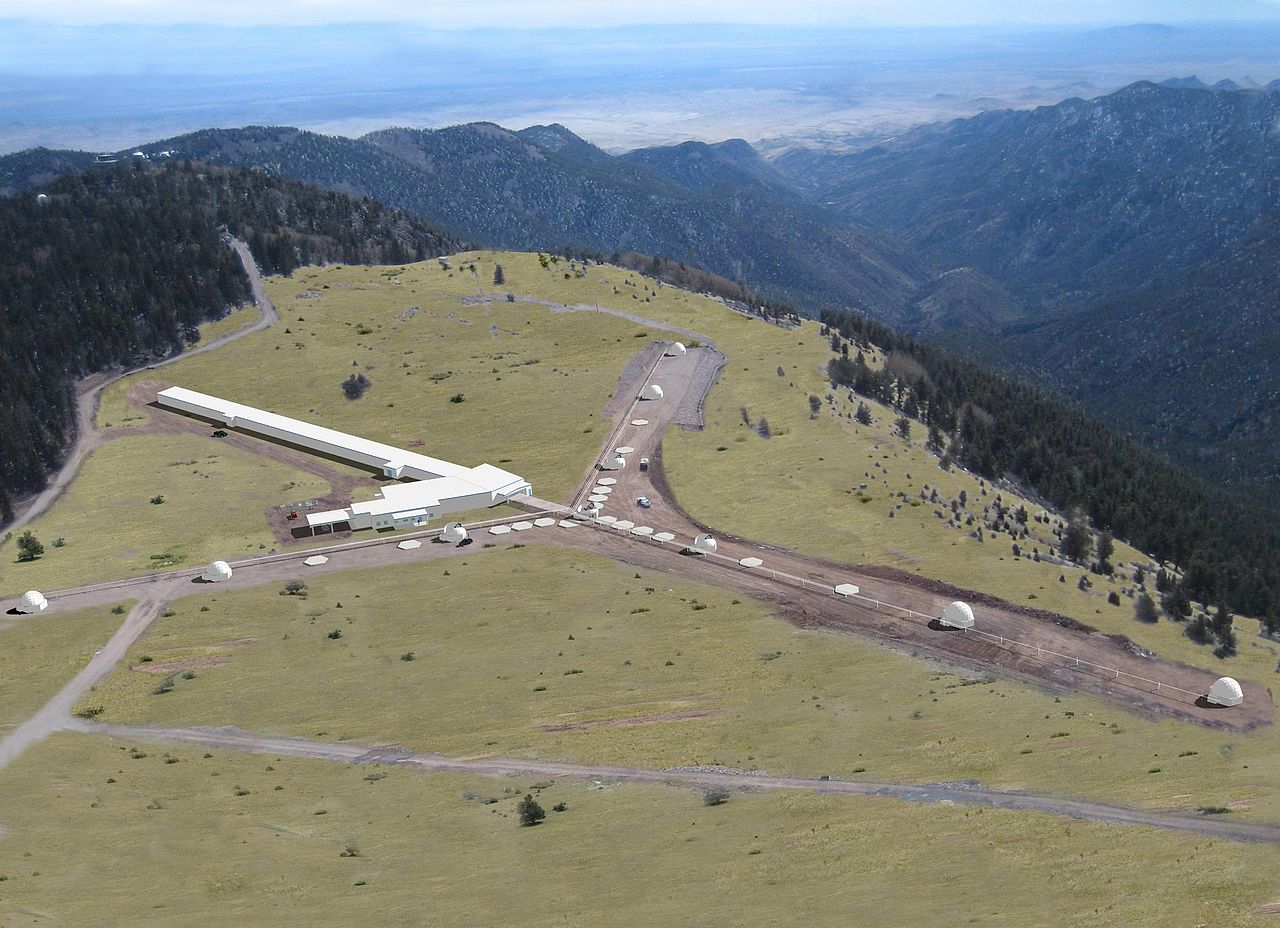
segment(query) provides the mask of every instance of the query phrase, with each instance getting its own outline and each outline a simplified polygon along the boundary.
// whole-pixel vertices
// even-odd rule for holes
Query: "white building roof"
[[[180,387],[171,387],[157,394],[161,404],[170,399],[202,408],[211,413],[211,418],[234,419],[236,427],[252,431],[282,431],[302,439],[334,446],[352,459],[384,468],[388,465],[414,471],[402,475],[423,480],[435,477],[468,477],[476,470],[487,468],[514,480],[518,478],[489,465],[470,468],[338,431]]]
[[[180,387],[172,387],[157,394],[161,405],[171,406],[249,431],[289,439],[300,445],[385,471],[411,482],[384,485],[377,500],[353,504],[350,509],[307,514],[307,524],[312,527],[346,521],[352,514],[389,515],[399,518],[426,516],[427,510],[441,505],[441,501],[486,496],[489,500],[477,500],[477,507],[491,505],[495,497],[511,495],[528,484],[522,477],[489,464],[467,467]]]

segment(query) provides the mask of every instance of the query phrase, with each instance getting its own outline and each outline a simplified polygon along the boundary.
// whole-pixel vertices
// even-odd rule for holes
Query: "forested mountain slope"
[[[38,200],[33,192],[0,201],[0,468],[0,523],[10,518],[13,498],[39,489],[65,453],[74,423],[74,383],[81,375],[177,352],[195,337],[198,323],[224,314],[230,306],[248,299],[247,282],[222,230],[245,238],[265,271],[285,274],[306,261],[403,262],[455,249],[456,241],[370,200],[362,201],[255,172],[172,164],[158,169],[139,164],[113,166],[63,178],[41,189],[48,199]]]
[[[1233,485],[1267,495],[1273,503],[1280,503],[1280,324],[1276,311],[1276,294],[1280,292],[1280,214],[1262,222],[1251,237],[1176,278],[1044,322],[1011,327],[1000,335],[958,340],[974,354],[1051,384],[1143,439],[1146,443],[1197,470],[1211,483]]]
[[[840,352],[828,366],[831,382],[899,409],[908,418],[921,420],[928,429],[927,443],[941,455],[991,479],[1006,479],[1032,489],[1061,511],[1078,510],[1094,524],[1185,570],[1176,587],[1191,598],[1270,618],[1273,627],[1280,627],[1280,529],[1275,508],[1229,495],[1216,486],[1206,484],[1135,441],[1046,392],[895,332],[878,322],[847,313],[830,312],[822,315]],[[873,345],[888,358],[882,369],[871,369],[856,352],[858,346]]]
[[[674,169],[663,152],[615,158],[558,126],[538,126],[516,133],[486,122],[434,130],[388,129],[355,140],[281,128],[209,130],[144,146],[144,152],[175,149],[185,157],[225,164],[251,166],[332,189],[366,195],[437,223],[460,237],[494,247],[541,250],[569,245],[608,252],[633,250],[697,264],[778,297],[861,308],[887,319],[901,320],[917,288],[932,278],[926,267],[893,239],[833,216],[786,189],[785,182],[742,143],[712,147],[714,168],[732,175],[731,183],[706,182]]]
[[[1031,315],[1082,306],[1134,288],[1158,284],[1248,236],[1256,222],[1280,204],[1280,150],[1275,129],[1280,116],[1280,94],[1258,91],[1223,92],[1137,83],[1105,97],[1022,111],[993,111],[971,118],[918,128],[889,143],[847,156],[797,152],[779,159],[777,166],[824,204],[845,215],[903,236],[940,270],[974,267],[1013,292]]]

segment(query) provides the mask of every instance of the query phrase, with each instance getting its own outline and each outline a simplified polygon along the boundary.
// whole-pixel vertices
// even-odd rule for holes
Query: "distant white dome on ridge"
[[[48,607],[48,602],[45,596],[38,591],[33,590],[25,593],[21,598],[17,607],[19,612],[27,614],[31,614],[44,611]]]

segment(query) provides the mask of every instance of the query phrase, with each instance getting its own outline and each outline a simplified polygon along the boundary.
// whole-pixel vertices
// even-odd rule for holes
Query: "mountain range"
[[[206,130],[141,146],[143,154],[246,167],[373,199],[429,221],[459,240],[497,247],[548,250],[569,246],[607,254],[634,250],[706,268],[815,315],[825,308],[850,308],[1059,390],[1210,479],[1259,489],[1280,501],[1276,478],[1280,423],[1271,413],[1280,385],[1280,366],[1268,363],[1280,331],[1269,304],[1280,234],[1280,92],[1180,79],[1134,84],[1110,95],[923,126],[882,144],[849,153],[796,149],[768,161],[744,141],[694,142],[611,155],[557,124],[512,131],[487,122],[430,130],[394,128],[350,140],[280,126]],[[28,189],[63,171],[85,170],[92,159],[83,153],[36,151],[0,158],[0,191]]]

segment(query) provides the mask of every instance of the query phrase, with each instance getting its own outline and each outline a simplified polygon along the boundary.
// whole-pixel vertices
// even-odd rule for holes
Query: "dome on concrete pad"
[[[209,564],[202,574],[202,579],[209,582],[219,582],[228,579],[232,576],[232,570],[226,561],[216,560]]]
[[[604,459],[600,466],[602,470],[619,470],[624,468],[626,464],[625,458],[620,454],[614,453]]]
[[[45,596],[38,591],[32,590],[24,593],[19,602],[17,608],[20,613],[31,614],[44,611],[48,607],[48,602]]]
[[[686,346],[682,343],[677,341],[672,343],[666,350],[664,353],[667,356],[675,357],[684,356],[687,352]]]
[[[1243,691],[1238,681],[1233,678],[1224,676],[1215,681],[1210,688],[1207,698],[1209,702],[1222,706],[1237,706],[1243,703]]]
[[[664,393],[661,387],[656,384],[649,384],[644,389],[641,395],[641,399],[648,400],[659,400],[663,398]]]
[[[462,541],[468,537],[468,533],[461,523],[457,522],[450,522],[444,526],[441,537],[444,541],[454,543]]]
[[[706,553],[716,553],[718,546],[716,540],[712,535],[703,533],[696,536],[693,547],[697,550]]]
[[[972,608],[965,602],[957,601],[948,605],[944,610],[940,620],[943,625],[954,628],[971,628],[976,624]]]

